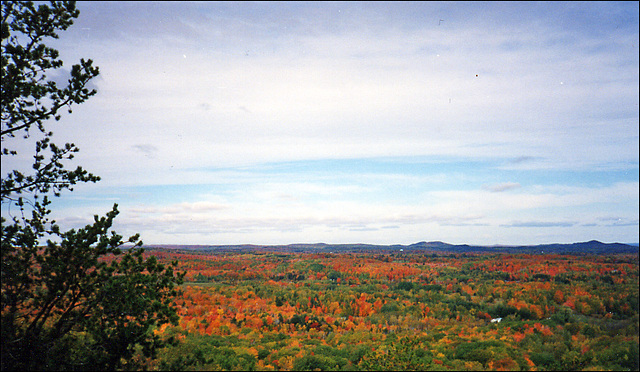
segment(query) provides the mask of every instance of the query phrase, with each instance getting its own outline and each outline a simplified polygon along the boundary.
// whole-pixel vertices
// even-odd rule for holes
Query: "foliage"
[[[0,192],[2,204],[9,212],[9,219],[2,218],[2,370],[25,369],[101,369],[134,368],[153,356],[165,342],[151,332],[152,327],[179,321],[171,301],[177,292],[174,286],[181,283],[182,275],[174,275],[173,265],[159,263],[155,257],[145,257],[137,234],[126,241],[134,246],[123,250],[123,237],[110,230],[118,212],[117,205],[103,217],[94,216],[94,224],[64,232],[49,217],[50,195],[60,196],[62,190],[70,190],[79,182],[95,182],[100,179],[79,167],[72,171],[66,170],[64,162],[71,159],[78,150],[72,143],[58,146],[51,141],[53,133],[44,126],[52,119],[60,120],[59,109],[84,102],[97,92],[87,88],[89,81],[100,73],[90,60],[81,60],[80,64],[72,66],[67,86],[61,88],[49,77],[63,65],[56,50],[45,45],[45,38],[58,38],[58,31],[67,30],[79,13],[73,2],[53,2],[37,6],[30,2],[2,2],[2,158],[19,156],[16,143],[31,138],[35,127],[40,138],[36,142],[31,173],[16,168],[1,179]],[[45,237],[49,237],[44,246],[40,243]]]
[[[176,300],[180,325],[161,327],[155,331],[161,337],[179,340],[178,345],[164,348],[160,358],[160,369],[243,369],[242,360],[230,356],[224,368],[216,358],[223,348],[254,356],[256,370],[610,370],[637,370],[638,312],[635,298],[638,291],[638,256],[580,256],[492,254],[437,256],[416,253],[403,255],[299,253],[284,254],[266,251],[226,253],[169,250],[157,248],[149,252],[163,262],[178,259],[180,270],[186,270],[183,292]],[[603,285],[602,277],[611,277],[616,286]],[[193,350],[202,350],[203,360],[195,360]],[[496,272],[507,274],[512,280],[504,281]],[[567,278],[571,283],[553,280],[559,275]],[[552,273],[548,281],[538,273]],[[504,318],[498,324],[490,321],[499,317]],[[209,278],[208,282],[196,282],[204,277]]]

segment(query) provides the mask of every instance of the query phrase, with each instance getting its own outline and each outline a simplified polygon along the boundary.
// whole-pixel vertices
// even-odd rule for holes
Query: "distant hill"
[[[408,247],[415,249],[431,249],[454,252],[489,252],[543,254],[594,254],[598,255],[638,253],[638,248],[631,245],[619,243],[604,243],[594,240],[591,241],[567,244],[561,244],[557,243],[553,244],[513,246],[508,245],[504,246],[481,246],[459,245],[452,245],[440,242],[424,242],[413,244]]]
[[[622,254],[638,254],[638,246],[634,245],[618,243],[603,243],[592,239],[592,241],[567,244],[515,245],[478,246],[474,245],[454,245],[439,241],[425,242],[420,242],[408,245],[383,245],[361,244],[329,244],[323,243],[276,245],[148,245],[147,248],[155,248],[215,253],[234,252],[256,252],[265,251],[288,252],[305,252],[346,253],[369,252],[389,253],[393,252],[454,253],[510,253],[545,254],[599,255]]]

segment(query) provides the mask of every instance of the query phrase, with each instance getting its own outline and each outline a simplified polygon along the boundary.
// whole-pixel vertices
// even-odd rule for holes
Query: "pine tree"
[[[51,72],[62,67],[58,51],[45,45],[45,40],[58,37],[58,32],[66,30],[79,15],[74,2],[53,1],[47,5],[35,5],[31,2],[2,1],[2,60],[1,129],[3,176],[0,188],[1,207],[9,212],[1,221],[2,349],[1,370],[33,370],[37,369],[82,370],[136,368],[134,354],[141,352],[145,358],[152,358],[163,342],[151,332],[152,328],[169,322],[176,324],[178,318],[172,302],[184,274],[173,273],[174,265],[164,266],[152,256],[146,258],[138,234],[126,240],[132,247],[126,248],[121,236],[110,229],[118,212],[117,205],[103,217],[94,216],[94,222],[84,227],[64,232],[50,217],[50,197],[59,197],[64,190],[71,191],[78,182],[97,182],[100,178],[79,167],[69,171],[64,164],[80,150],[70,142],[61,147],[52,142],[53,132],[47,128],[61,119],[61,112],[84,102],[97,92],[88,88],[88,83],[100,73],[91,60],[82,60],[72,67],[68,85],[61,87],[47,77]],[[18,156],[18,142],[36,137],[34,160],[29,171],[14,169],[5,174],[7,159]]]

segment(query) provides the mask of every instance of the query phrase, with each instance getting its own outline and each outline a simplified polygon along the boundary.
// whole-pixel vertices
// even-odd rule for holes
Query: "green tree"
[[[409,370],[421,371],[438,369],[437,365],[432,364],[432,358],[430,353],[425,352],[425,346],[421,345],[423,340],[413,337],[404,337],[384,347],[366,353],[358,363],[358,367],[364,370],[378,371]]]
[[[133,246],[125,250],[123,237],[110,230],[118,212],[117,205],[103,217],[95,216],[93,224],[65,232],[49,217],[51,213],[49,196],[59,196],[63,190],[71,190],[79,182],[95,182],[100,179],[80,167],[68,171],[64,165],[79,149],[73,144],[58,146],[51,141],[53,133],[44,126],[61,119],[60,111],[65,108],[70,112],[72,105],[82,103],[95,94],[87,85],[100,72],[89,59],[71,67],[71,75],[66,86],[60,88],[50,77],[50,72],[63,67],[58,51],[45,45],[44,40],[58,37],[58,31],[66,30],[79,15],[74,2],[52,2],[47,5],[35,5],[31,2],[6,2],[2,1],[2,65],[1,132],[3,173],[8,158],[19,157],[20,142],[36,135],[34,159],[29,171],[17,168],[3,176],[0,188],[2,208],[7,210],[7,216],[1,219],[2,351],[1,366],[3,370],[24,369],[102,369],[135,368],[134,356],[138,352],[151,359],[163,342],[151,332],[153,327],[169,322],[176,324],[177,316],[172,301],[176,293],[175,285],[181,283],[184,274],[174,274],[174,264],[166,267],[152,257],[145,258],[138,234],[126,240]]]

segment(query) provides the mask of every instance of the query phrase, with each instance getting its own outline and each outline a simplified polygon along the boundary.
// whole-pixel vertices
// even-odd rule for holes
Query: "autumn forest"
[[[160,358],[146,362],[151,369],[170,370],[638,370],[638,255],[570,255],[470,253],[456,254],[417,252],[300,253],[263,251],[214,253],[171,249],[149,249],[146,254],[155,256],[161,262],[178,261],[178,270],[186,273],[181,291],[174,301],[180,317],[177,325],[164,325],[152,332],[171,343],[157,354]]]

